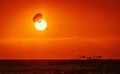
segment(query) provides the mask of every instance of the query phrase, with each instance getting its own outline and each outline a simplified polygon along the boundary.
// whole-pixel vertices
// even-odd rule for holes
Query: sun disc
[[[47,22],[43,19],[39,22],[35,22],[35,27],[37,30],[41,30],[41,31],[46,29],[47,27]]]

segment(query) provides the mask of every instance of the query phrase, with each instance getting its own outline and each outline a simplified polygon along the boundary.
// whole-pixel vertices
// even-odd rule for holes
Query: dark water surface
[[[0,74],[120,74],[120,60],[0,60]]]

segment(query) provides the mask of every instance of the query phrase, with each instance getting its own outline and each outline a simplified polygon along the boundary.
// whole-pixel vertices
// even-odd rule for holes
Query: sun
[[[41,31],[46,29],[47,27],[47,22],[43,19],[42,18],[40,22],[35,22],[35,27],[36,29]]]

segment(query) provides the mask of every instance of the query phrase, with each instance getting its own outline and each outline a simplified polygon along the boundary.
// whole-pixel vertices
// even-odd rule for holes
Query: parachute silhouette
[[[33,17],[33,21],[36,22],[40,22],[40,21],[42,18],[42,14],[41,13],[38,13]]]

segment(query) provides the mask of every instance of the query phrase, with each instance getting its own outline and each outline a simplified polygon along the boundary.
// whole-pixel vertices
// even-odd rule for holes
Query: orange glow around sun
[[[39,22],[35,22],[35,27],[36,29],[41,31],[46,29],[47,27],[47,22],[43,19]]]

